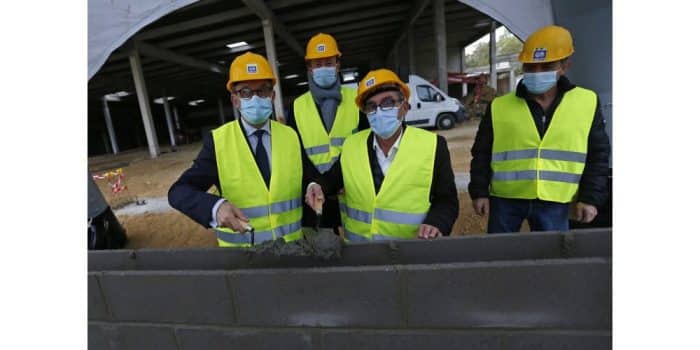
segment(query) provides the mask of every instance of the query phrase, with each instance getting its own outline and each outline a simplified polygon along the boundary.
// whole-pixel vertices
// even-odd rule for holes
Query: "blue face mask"
[[[556,84],[557,80],[557,70],[551,71],[535,73],[524,73],[523,79],[523,83],[526,87],[529,92],[533,94],[538,95],[542,94],[547,91]]]
[[[319,67],[321,68],[316,68],[312,70],[312,76],[314,81],[319,87],[323,88],[327,88],[331,86],[336,83],[337,77],[336,67]]]
[[[380,108],[377,108],[376,112],[368,115],[368,120],[372,130],[376,135],[383,139],[386,139],[393,135],[400,125],[401,123],[398,118],[399,108],[395,107],[385,111]]]
[[[262,98],[256,95],[249,99],[240,99],[240,111],[244,119],[250,124],[255,125],[259,125],[265,122],[272,113],[272,103],[270,98]]]

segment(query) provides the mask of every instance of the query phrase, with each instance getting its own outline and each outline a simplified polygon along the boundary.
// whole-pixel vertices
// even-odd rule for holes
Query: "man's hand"
[[[489,212],[489,198],[476,198],[478,199],[474,199],[472,203],[475,213],[480,216],[488,216]]]
[[[315,183],[311,183],[307,188],[305,199],[306,204],[316,211],[318,211],[317,208],[322,208],[324,201],[324,195],[321,186]]]
[[[247,231],[248,224],[249,220],[241,210],[229,202],[225,200],[219,207],[217,211],[216,216],[217,224],[221,227],[226,227],[238,232],[243,232]]]
[[[419,227],[418,232],[418,237],[422,239],[431,239],[442,236],[442,234],[439,229],[433,226],[425,224],[421,224]]]
[[[580,222],[589,223],[594,220],[598,213],[596,207],[592,205],[581,202],[577,202],[575,210],[575,219]]]

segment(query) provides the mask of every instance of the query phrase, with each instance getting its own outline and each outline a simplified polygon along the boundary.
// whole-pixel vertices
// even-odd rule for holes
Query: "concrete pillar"
[[[515,72],[513,68],[511,66],[509,73],[509,79],[510,91],[514,91],[516,86],[515,77]]]
[[[112,123],[111,115],[108,104],[108,101],[103,97],[102,99],[105,122],[111,144],[112,151],[115,155],[119,153],[119,149],[113,126],[113,121]]]
[[[164,93],[162,98],[163,100],[163,104],[165,115],[168,131],[170,142],[171,147],[174,148],[176,145],[176,141],[173,122],[169,103],[167,98],[167,94]]]
[[[177,130],[181,130],[181,126],[179,117],[178,110],[176,106],[173,107],[173,112],[175,121],[175,125]]]
[[[435,0],[433,3],[434,25],[436,52],[436,61],[438,86],[442,91],[447,92],[447,75],[446,40],[445,9],[444,11],[444,0]]]
[[[150,102],[144,79],[140,57],[137,51],[135,49],[129,56],[130,65],[138,99],[141,114],[143,122],[151,158],[156,158],[160,152],[157,136],[156,134],[150,107]]]
[[[222,125],[226,122],[224,113],[224,109],[223,104],[221,98],[217,99],[218,104],[219,116],[220,124]]]
[[[277,80],[277,84],[274,85],[275,97],[274,103],[275,111],[276,120],[286,124],[284,116],[284,111],[282,101],[282,95],[280,86],[281,84],[277,64],[274,34],[271,21],[267,19],[262,21],[264,36],[267,58],[272,68],[273,73]]]
[[[462,46],[459,51],[459,64],[461,77],[465,75],[465,58],[464,54],[465,48],[466,47]],[[468,86],[466,83],[462,83],[462,97],[467,95],[468,93]]]
[[[413,28],[412,28],[407,32],[406,41],[407,39],[408,52],[408,56],[409,74],[416,74],[415,59],[415,48]]]
[[[496,59],[496,36],[495,32],[497,27],[497,23],[495,21],[491,21],[491,27],[489,45],[489,52],[490,74],[490,86],[496,90],[497,90],[497,82]]]

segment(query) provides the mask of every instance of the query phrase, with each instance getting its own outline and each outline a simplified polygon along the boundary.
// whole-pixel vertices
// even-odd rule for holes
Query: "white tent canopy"
[[[88,80],[92,77],[106,61],[111,53],[125,42],[142,28],[164,16],[174,11],[197,1],[196,0],[88,0]]]
[[[164,16],[178,9],[193,3],[198,0],[89,0],[88,5],[88,80],[92,77],[102,66],[113,51],[122,45],[142,28]],[[458,0],[493,18],[505,26],[520,39],[524,39],[537,28],[553,23],[551,0]]]

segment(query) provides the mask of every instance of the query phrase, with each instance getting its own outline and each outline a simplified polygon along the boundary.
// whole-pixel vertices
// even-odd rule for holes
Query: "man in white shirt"
[[[449,153],[445,139],[441,136],[419,129],[406,126],[404,120],[408,107],[409,88],[393,72],[384,69],[369,72],[360,83],[356,103],[369,120],[371,130],[365,130],[346,139],[343,154],[330,170],[307,187],[306,202],[310,205],[324,198],[324,194],[336,194],[343,189],[347,200],[344,210],[344,220],[345,238],[352,241],[417,238],[429,239],[444,235],[449,235],[458,214],[459,205]]]

